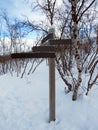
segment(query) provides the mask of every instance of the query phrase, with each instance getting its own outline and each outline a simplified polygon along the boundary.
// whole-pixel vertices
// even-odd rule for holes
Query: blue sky
[[[23,0],[0,0],[0,9],[6,9],[6,10],[11,17],[22,17],[22,15],[29,15],[27,14],[32,15],[30,14],[31,12],[31,8],[30,10],[29,4],[28,4]]]
[[[33,12],[35,13],[31,12],[31,8],[29,3],[27,2],[25,1],[27,0],[0,0],[0,9],[5,9],[7,11],[8,15],[9,18],[10,16],[10,19],[16,18],[17,17],[19,19],[24,19],[25,17],[23,16],[27,16],[31,21],[32,19],[32,21],[36,19],[36,20],[43,19],[44,19],[44,16],[40,16],[42,17],[38,16],[41,15],[37,12]]]
[[[10,10],[12,9],[13,5],[13,4],[12,0],[1,0],[0,3],[0,8],[6,8]]]
[[[29,1],[33,1],[34,3],[34,0],[0,0],[0,9],[6,9],[7,13],[8,11],[8,17],[9,15],[11,19],[12,16],[12,18],[16,18],[16,17],[20,19],[24,19],[25,17],[23,16],[27,16],[29,19],[30,20],[34,21],[33,20],[41,21],[39,20],[43,20],[46,18],[44,16],[39,14],[39,12],[35,11],[37,12],[31,12],[30,2],[29,4],[27,1],[31,2]],[[61,0],[57,0],[59,6],[61,4]]]
[[[8,11],[8,16],[12,17],[16,17],[21,19],[25,17],[23,16],[27,16],[28,18],[33,20],[34,19],[42,19],[45,17],[40,16],[42,17],[39,17],[39,13],[37,12],[33,12],[35,13],[31,12],[31,8],[29,3],[27,2],[25,1],[27,0],[0,0],[0,9],[6,9],[7,13]]]
[[[41,14],[41,17],[40,17],[38,12],[34,12],[34,13],[31,12],[30,1],[33,3],[34,1],[35,0],[0,0],[0,9],[6,9],[9,15],[13,17],[15,17],[24,18],[22,16],[24,15],[29,17],[27,18],[34,19],[43,19],[44,18]],[[61,0],[57,0],[58,4],[59,6],[61,2]],[[28,3],[27,1],[28,1],[30,2]]]

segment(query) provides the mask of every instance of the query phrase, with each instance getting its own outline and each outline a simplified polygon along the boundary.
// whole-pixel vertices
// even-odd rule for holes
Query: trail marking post
[[[54,121],[55,121],[56,117],[55,119],[55,52],[59,51],[58,45],[59,47],[59,44],[61,48],[63,44],[64,46],[69,45],[67,44],[72,43],[70,39],[56,40],[54,40],[54,32],[51,32],[51,29],[50,32],[44,39],[43,37],[42,44],[45,43],[44,45],[40,46],[36,46],[32,48],[32,52],[30,53],[17,53],[11,54],[11,57],[14,58],[49,58],[49,122]]]

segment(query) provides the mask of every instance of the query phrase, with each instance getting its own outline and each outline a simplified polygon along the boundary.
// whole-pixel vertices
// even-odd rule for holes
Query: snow
[[[48,79],[48,66],[44,63],[39,66],[39,67],[35,72],[34,74],[28,76],[26,75],[22,78],[14,76],[9,75],[11,74],[5,74],[7,75],[0,76],[0,130],[98,130],[98,102],[97,104],[98,98],[98,86],[95,85],[90,92],[88,96],[85,95],[85,93],[80,95],[79,96],[77,101],[72,101],[71,99],[72,93],[65,94],[64,89],[64,84],[60,78],[60,77],[57,73],[56,76],[56,119],[55,123],[54,121],[49,123],[49,90]],[[84,77],[84,81],[85,83],[85,79]]]

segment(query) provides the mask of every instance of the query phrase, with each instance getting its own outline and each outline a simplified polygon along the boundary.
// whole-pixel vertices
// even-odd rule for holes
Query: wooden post
[[[49,122],[54,121],[55,121],[55,58],[49,58]]]
[[[49,122],[54,121],[55,121],[55,59],[53,58],[50,59],[49,57]],[[55,31],[55,30],[51,25],[51,28],[49,30],[49,34],[52,34],[51,38],[48,40],[53,39],[54,39]]]
[[[56,40],[54,38],[54,30],[52,27],[49,31],[49,33],[42,41],[42,43],[45,43],[45,46],[36,46],[32,48],[32,51],[34,52],[30,53],[17,53],[11,54],[11,58],[49,58],[49,122],[54,121],[55,121],[56,117],[55,119],[55,52],[60,51],[62,50],[58,48],[60,44],[62,48],[63,46],[61,45],[65,45],[64,46],[69,44],[70,42],[71,44],[71,40],[70,39]],[[49,40],[48,41],[48,42],[45,41]],[[47,47],[46,45],[47,42]]]

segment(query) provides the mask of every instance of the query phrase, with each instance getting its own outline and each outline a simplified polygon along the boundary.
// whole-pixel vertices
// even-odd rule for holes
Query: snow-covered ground
[[[9,74],[4,75],[0,77],[0,130],[98,130],[98,86],[94,86],[92,90],[93,91],[90,91],[88,96],[82,95],[79,96],[77,101],[72,101],[71,99],[72,93],[66,94],[64,92],[64,87],[65,87],[57,73],[56,78],[56,121],[54,122],[49,123],[49,99],[48,70],[48,66],[47,66],[43,63],[35,72],[33,75],[26,76],[26,75],[22,78],[14,76],[13,77]]]

